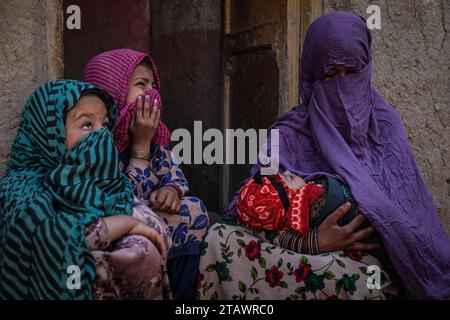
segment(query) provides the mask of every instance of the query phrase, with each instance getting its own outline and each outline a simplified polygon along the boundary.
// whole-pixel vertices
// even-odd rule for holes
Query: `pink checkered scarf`
[[[135,102],[126,105],[125,102],[129,84],[133,72],[137,65],[147,58],[150,63],[156,84],[156,89],[152,89],[146,92],[150,97],[150,101],[157,99],[159,108],[162,116],[162,105],[161,98],[159,94],[160,86],[160,81],[158,72],[155,63],[149,54],[139,52],[129,49],[118,49],[102,53],[91,59],[84,69],[83,81],[93,84],[106,91],[114,98],[118,106],[118,118],[113,133],[116,146],[121,153],[125,149],[130,145],[129,126],[132,112],[136,107]],[[160,121],[155,133],[152,141],[160,145],[165,146],[169,145],[171,138],[170,132],[164,123]]]

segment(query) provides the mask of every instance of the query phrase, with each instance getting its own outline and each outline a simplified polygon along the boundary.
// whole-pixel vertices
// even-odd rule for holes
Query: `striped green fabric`
[[[18,131],[11,150],[11,159],[8,164],[7,173],[0,181],[0,299],[89,299],[92,295],[91,287],[95,276],[95,261],[85,243],[85,226],[101,217],[119,214],[132,214],[132,187],[126,176],[120,172],[118,153],[113,143],[111,131],[105,128],[97,130],[78,141],[71,149],[67,150],[65,138],[64,121],[66,112],[72,108],[85,90],[96,88],[86,83],[72,80],[60,80],[45,84],[34,91],[25,105]],[[72,274],[68,266],[79,266],[81,273],[79,289],[69,287],[67,283]],[[115,105],[112,101],[107,107],[111,125],[115,122]]]

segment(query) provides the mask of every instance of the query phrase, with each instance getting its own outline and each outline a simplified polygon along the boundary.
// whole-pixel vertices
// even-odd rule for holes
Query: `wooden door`
[[[298,88],[300,45],[305,32],[311,21],[322,13],[322,0],[225,0],[224,5],[224,87],[223,110],[223,129],[265,129],[283,112],[298,104],[299,100],[299,93]],[[248,177],[251,164],[229,164],[222,167],[221,201],[224,208],[227,205],[243,180]]]

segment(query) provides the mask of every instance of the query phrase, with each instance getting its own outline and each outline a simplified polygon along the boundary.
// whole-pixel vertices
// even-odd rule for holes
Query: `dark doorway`
[[[161,92],[167,113],[166,120],[170,129],[185,128],[193,135],[193,129],[194,121],[202,121],[203,131],[212,128],[221,128],[222,60],[222,0],[199,0],[195,1],[175,0],[151,0],[151,51],[157,62],[161,73],[162,88]],[[189,165],[185,164],[181,167],[189,180],[190,188],[190,193],[204,200],[207,205],[208,210],[217,212],[219,208],[219,183],[220,165],[193,164]]]
[[[301,40],[312,19],[322,13],[322,0],[136,0],[132,1],[114,0],[63,0],[64,13],[68,5],[77,4],[81,10],[81,30],[64,30],[64,57],[65,77],[79,79],[86,64],[90,58],[103,51],[126,47],[141,51],[148,51],[155,58],[162,80],[161,94],[164,105],[164,120],[171,131],[184,127],[193,135],[194,121],[202,121],[203,132],[210,128],[231,129],[266,129],[280,114],[298,103],[298,63]],[[190,194],[199,197],[206,203],[208,210],[220,212],[226,207],[242,180],[248,176],[250,165],[230,165],[182,164],[182,168],[190,183]]]
[[[64,61],[64,77],[68,79],[81,79],[85,64],[94,56],[102,52],[119,48],[129,48],[140,51],[148,51],[150,48],[150,0],[135,0],[131,1],[115,0],[99,0],[95,1],[85,0],[63,0],[64,17],[67,18],[66,10],[69,5],[79,5],[81,13],[81,30],[69,30],[64,27],[63,41],[64,53],[63,57]]]
[[[64,13],[68,5],[79,5],[81,13],[81,30],[68,30],[64,27],[64,78],[80,79],[85,65],[94,56],[104,51],[120,48],[128,48],[148,52],[155,58],[161,78],[161,94],[164,105],[164,120],[171,131],[180,128],[187,128],[192,134],[194,120],[203,121],[203,130],[210,128],[220,128],[221,122],[220,116],[222,92],[222,0],[212,0],[189,1],[181,0],[100,0],[96,1],[82,0],[63,0]],[[182,169],[189,181],[190,194],[203,199],[210,211],[219,211],[219,165],[181,165]]]

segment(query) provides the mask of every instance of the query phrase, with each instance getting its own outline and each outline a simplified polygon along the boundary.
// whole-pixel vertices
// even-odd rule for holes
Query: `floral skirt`
[[[166,265],[157,247],[148,239],[142,236],[134,235],[124,236],[111,243],[106,225],[101,218],[99,220],[87,227],[86,242],[96,262],[96,277],[92,285],[93,299],[99,300],[112,299],[171,299],[172,297]],[[156,230],[164,239],[168,249],[171,245],[171,236],[169,230],[159,217],[143,203],[135,198],[133,217],[145,223]]]
[[[359,252],[332,252],[314,256],[292,252],[281,248],[270,243],[264,232],[256,232],[239,225],[216,223],[209,230],[204,243],[200,261],[200,268],[197,284],[197,298],[205,300],[214,299],[367,299],[386,299],[403,298],[403,291],[398,283],[383,270],[375,257]]]

